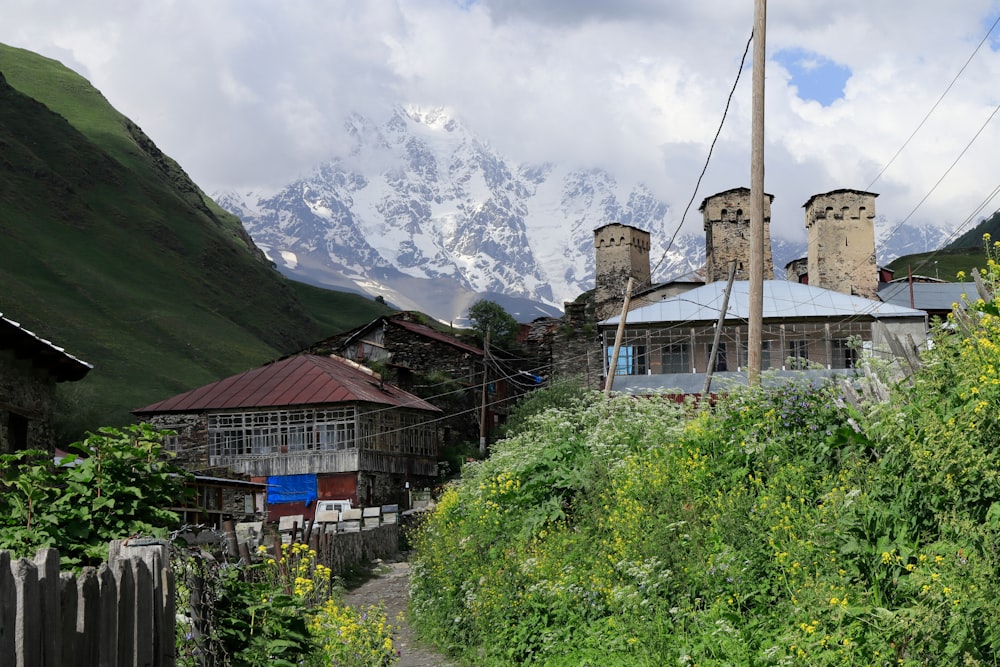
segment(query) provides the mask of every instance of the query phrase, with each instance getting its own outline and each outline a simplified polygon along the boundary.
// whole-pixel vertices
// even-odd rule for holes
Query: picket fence
[[[60,571],[58,550],[50,548],[39,550],[34,559],[14,559],[9,552],[0,550],[0,665],[22,667],[175,667],[175,617],[174,584],[167,544],[148,540],[135,541],[123,540],[110,543],[108,561],[99,567],[86,567],[77,573]]]

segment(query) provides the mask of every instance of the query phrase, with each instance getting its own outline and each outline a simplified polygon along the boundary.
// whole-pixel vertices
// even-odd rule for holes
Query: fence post
[[[85,667],[93,665],[105,665],[101,661],[101,638],[107,636],[111,630],[102,625],[103,611],[99,573],[96,568],[87,566],[83,568],[76,581],[78,602],[77,607],[76,625],[77,641],[75,663],[76,667]]]
[[[25,559],[16,559],[11,565],[17,597],[17,617],[15,625],[15,659],[14,664],[18,667],[34,667],[41,664],[41,633],[43,629],[41,621],[37,569],[33,563]]]
[[[81,662],[82,642],[77,630],[79,600],[77,579],[70,572],[61,572],[59,576],[59,603],[61,610],[60,622],[58,631],[61,638],[61,649],[55,664],[65,667],[72,667],[85,664]]]
[[[161,540],[149,539],[114,540],[109,545],[109,563],[129,561],[132,565],[133,593],[137,613],[133,620],[132,631],[137,655],[142,659],[135,664],[144,666],[147,652],[153,665],[173,665],[175,661],[175,638],[176,624],[173,575],[169,565],[169,545]],[[151,638],[150,643],[143,640],[147,635]]]
[[[118,603],[117,582],[114,574],[108,563],[102,563],[97,571],[97,577],[100,593],[98,599],[98,626],[100,630],[98,639],[99,647],[99,667],[118,667],[118,636],[119,632],[117,607]]]
[[[11,566],[10,552],[0,550],[0,664],[13,664],[15,651],[17,604],[17,598]]]
[[[37,569],[39,590],[40,615],[45,629],[40,648],[42,652],[41,660],[38,664],[45,667],[61,667],[61,632],[62,624],[60,598],[60,561],[58,551],[53,548],[44,548],[37,551],[34,562]]]

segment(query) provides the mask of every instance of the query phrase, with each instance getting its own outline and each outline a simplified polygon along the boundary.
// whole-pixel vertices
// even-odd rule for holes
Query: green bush
[[[969,301],[968,311],[938,330],[917,375],[889,386],[889,401],[852,405],[836,384],[820,388],[794,385],[735,390],[710,409],[676,405],[658,397],[602,399],[597,393],[526,413],[486,461],[466,466],[462,479],[448,488],[417,538],[410,601],[420,633],[443,648],[476,665],[994,665],[1000,648],[1000,459],[1000,308],[995,300]],[[992,258],[982,276],[990,289],[1000,282],[1000,269]]]
[[[177,524],[177,514],[168,509],[183,500],[188,474],[168,462],[162,446],[162,434],[143,424],[120,429],[104,428],[69,446],[71,454],[56,465],[48,452],[30,450],[0,456],[0,484],[5,490],[0,496],[0,546],[22,557],[32,557],[41,546],[58,548],[63,566],[97,565],[107,559],[109,541],[137,534],[165,537]]]

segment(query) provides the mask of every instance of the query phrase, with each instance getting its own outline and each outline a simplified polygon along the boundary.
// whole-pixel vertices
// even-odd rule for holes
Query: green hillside
[[[956,281],[957,274],[961,271],[968,275],[976,268],[984,268],[986,259],[980,236],[980,248],[946,248],[941,250],[904,256],[896,259],[888,264],[887,268],[893,270],[895,278],[906,278],[909,271],[914,275],[932,277],[951,282]]]
[[[130,410],[178,392],[254,366],[332,333],[331,327],[347,329],[387,312],[386,308],[362,297],[298,285],[282,277],[251,242],[238,219],[220,210],[136,125],[117,112],[87,81],[58,63],[27,51],[0,46],[0,312],[96,366],[85,381],[65,387],[76,411],[64,430],[130,422]]]
[[[968,275],[975,269],[984,269],[987,261],[983,237],[988,233],[993,241],[1000,240],[1000,210],[982,221],[975,227],[962,235],[938,251],[900,257],[889,264],[888,268],[894,270],[896,278],[905,277],[909,269],[915,275],[939,277],[943,280],[954,281],[958,272],[964,272]]]

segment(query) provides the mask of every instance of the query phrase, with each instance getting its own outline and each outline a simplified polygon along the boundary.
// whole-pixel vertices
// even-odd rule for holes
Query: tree
[[[500,305],[493,301],[484,299],[476,302],[469,308],[468,315],[481,342],[485,339],[489,331],[491,343],[502,347],[513,343],[519,328],[518,322]]]

